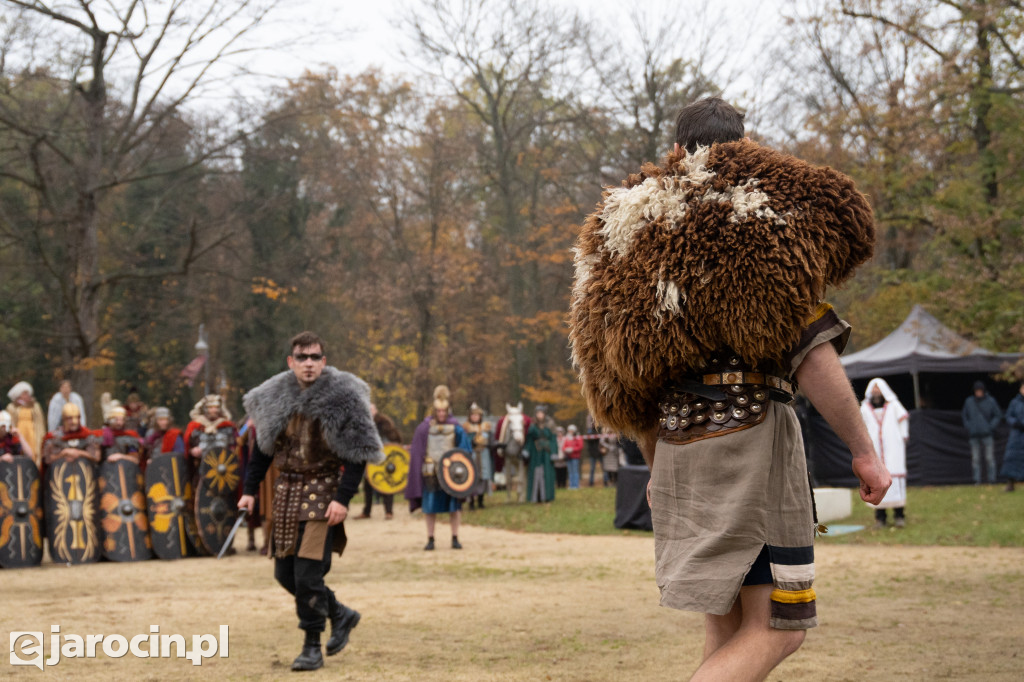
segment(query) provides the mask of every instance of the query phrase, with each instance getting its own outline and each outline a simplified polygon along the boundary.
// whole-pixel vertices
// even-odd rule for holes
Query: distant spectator
[[[70,380],[66,379],[60,382],[58,392],[53,395],[49,403],[47,413],[47,427],[50,432],[54,432],[61,426],[62,412],[64,405],[70,402],[78,406],[80,411],[82,424],[87,424],[84,402],[81,396],[74,391]]]
[[[575,425],[569,425],[564,439],[562,445],[562,449],[565,456],[568,467],[568,485],[569,489],[578,489],[580,486],[580,465],[584,442],[580,435]]]
[[[983,447],[988,470],[988,483],[994,483],[996,477],[993,434],[1002,418],[1002,413],[995,399],[989,395],[983,382],[977,380],[973,387],[973,395],[966,398],[962,411],[963,424],[968,433],[971,452],[974,482],[978,486],[982,481],[981,450]]]
[[[1006,448],[1000,476],[1008,479],[1006,492],[1014,492],[1015,482],[1024,480],[1024,381],[1020,387],[1019,394],[1013,398],[1006,412],[1006,420],[1010,428],[1010,433]]]
[[[126,412],[125,424],[124,428],[136,431],[139,435],[144,436],[148,427],[148,407],[141,399],[140,395],[133,389],[129,394],[124,405]]]
[[[887,521],[887,509],[892,508],[895,527],[901,528],[905,526],[906,484],[907,473],[905,444],[909,436],[909,414],[887,382],[880,378],[874,378],[868,384],[861,407],[861,415],[876,451],[892,477],[892,483],[879,505],[868,505],[875,508],[876,528],[885,528]]]
[[[604,474],[604,487],[617,483],[617,474],[619,466],[619,461],[621,452],[618,440],[618,435],[602,428],[602,435],[600,439],[600,450],[602,454],[602,467]]]
[[[584,441],[584,448],[587,456],[590,462],[589,486],[593,487],[597,464],[601,457],[599,437],[600,429],[596,424],[592,416],[588,413],[586,421],[586,434],[587,438]],[[605,473],[605,479],[607,478]]]
[[[7,392],[11,403],[5,408],[12,418],[13,427],[17,429],[22,446],[28,448],[33,454],[37,464],[43,438],[47,432],[46,425],[46,420],[41,407],[34,397],[34,389],[27,381],[19,381]]]
[[[555,474],[552,458],[557,455],[558,448],[556,431],[557,425],[549,415],[546,406],[538,405],[535,409],[535,416],[526,433],[525,449],[529,454],[527,481],[527,501],[540,503],[553,501],[555,497]]]
[[[553,457],[553,464],[555,472],[555,480],[556,488],[566,489],[568,481],[568,468],[567,459],[564,452],[563,447],[565,436],[565,428],[559,425],[556,429],[557,452]]]

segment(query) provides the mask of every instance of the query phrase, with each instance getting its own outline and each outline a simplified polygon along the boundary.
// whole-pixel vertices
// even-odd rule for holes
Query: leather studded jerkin
[[[273,504],[274,522],[273,526],[275,553],[292,550],[298,535],[298,523],[308,521],[317,521],[326,519],[327,507],[332,500],[340,480],[341,460],[336,457],[325,444],[319,427],[314,421],[300,415],[294,415],[276,443],[274,463],[279,472],[275,487]]]
[[[792,383],[775,375],[750,369],[736,356],[726,354],[721,362],[716,356],[701,372],[684,378],[668,389],[660,401],[659,439],[674,444],[683,444],[749,428],[764,421],[770,399],[780,399],[785,402],[791,401],[793,388]]]

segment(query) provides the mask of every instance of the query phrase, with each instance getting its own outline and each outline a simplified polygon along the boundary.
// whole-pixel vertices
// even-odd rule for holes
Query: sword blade
[[[222,557],[231,545],[234,537],[238,529],[248,514],[248,509],[241,509],[237,519],[228,536],[227,537],[225,542],[216,558],[218,559]]]

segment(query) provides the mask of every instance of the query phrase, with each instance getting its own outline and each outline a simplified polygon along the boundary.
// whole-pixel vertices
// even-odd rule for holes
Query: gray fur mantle
[[[303,391],[293,372],[288,370],[275,375],[247,393],[243,399],[244,408],[255,425],[259,449],[273,457],[275,441],[286,427],[291,417],[296,413],[319,421],[325,443],[342,461],[377,463],[383,460],[382,444],[370,412],[370,388],[364,381],[352,374],[327,366],[317,381]]]

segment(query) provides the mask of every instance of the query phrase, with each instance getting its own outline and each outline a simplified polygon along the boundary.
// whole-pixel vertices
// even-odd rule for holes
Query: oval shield
[[[453,449],[446,452],[442,456],[438,466],[437,479],[442,490],[454,498],[463,499],[469,496],[477,482],[479,473],[470,453],[461,449]]]
[[[237,488],[240,482],[240,464],[237,453],[224,447],[211,447],[203,453],[199,471],[199,477],[195,498],[195,512],[196,530],[200,541],[208,553],[215,555],[219,552],[232,528],[238,512],[235,497]]]
[[[14,568],[36,566],[41,563],[43,552],[42,530],[43,512],[40,497],[40,478],[35,464],[27,457],[16,457],[13,462],[0,461],[0,568]]]
[[[99,524],[101,529],[103,554],[109,561],[137,561],[151,559],[151,548],[142,476],[137,464],[129,460],[105,461],[100,466],[100,505]]]
[[[58,563],[76,564],[94,562],[100,558],[99,528],[97,524],[98,508],[98,485],[95,465],[83,457],[74,460],[62,459],[50,464],[47,470],[47,485],[45,505],[47,534],[50,545],[51,558]]]
[[[155,456],[148,462],[146,470],[146,485],[149,526],[153,550],[160,559],[176,559],[188,556],[188,512],[192,504],[192,489],[188,476],[185,455],[181,453],[169,453]]]

